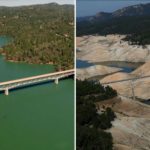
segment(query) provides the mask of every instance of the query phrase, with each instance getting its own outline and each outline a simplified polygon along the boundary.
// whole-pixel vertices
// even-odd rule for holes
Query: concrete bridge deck
[[[47,81],[54,80],[57,85],[59,80],[60,79],[65,78],[69,76],[74,75],[74,69],[69,70],[63,71],[58,72],[45,74],[36,76],[28,77],[20,79],[13,80],[9,81],[3,82],[0,83],[0,91],[4,91],[5,93],[5,95],[9,95],[9,90],[12,89],[25,86],[34,84],[43,82]]]
[[[105,85],[112,84],[116,83],[129,81],[133,81],[146,78],[150,78],[150,75],[145,76],[139,77],[125,79],[121,80],[117,80],[108,82],[102,82],[101,84]]]
[[[120,96],[122,96],[134,99],[134,100],[138,99],[140,99],[135,96],[135,92],[134,87],[135,89],[134,84],[134,82],[138,80],[143,79],[150,78],[150,75],[145,75],[147,76],[143,76],[131,78],[120,80],[116,80],[108,82],[101,82],[101,84],[105,86],[110,85],[117,83],[128,82],[130,81],[132,93],[132,96],[131,97],[123,95]]]

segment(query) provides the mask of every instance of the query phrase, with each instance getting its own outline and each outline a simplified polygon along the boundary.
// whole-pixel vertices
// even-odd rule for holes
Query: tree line
[[[22,62],[44,64],[52,64],[56,65],[56,70],[63,70],[73,68],[74,64],[74,9],[73,5],[60,5],[53,3],[49,4],[43,5],[28,6],[20,7],[0,7],[0,35],[4,35],[12,38],[13,40],[9,44],[4,47],[1,53],[5,53],[7,60],[22,61]]]
[[[133,44],[144,45],[150,44],[150,27],[149,29],[150,23],[150,16],[124,16],[120,17],[109,19],[105,21],[97,20],[99,19],[92,21],[83,21],[77,22],[77,36],[87,35],[94,34],[103,35],[105,36],[109,34],[120,34],[127,35],[125,39],[123,40],[129,41],[129,44]]]
[[[96,106],[95,102],[100,101],[107,100],[110,98],[117,96],[117,92],[111,88],[106,88],[104,87],[99,83],[93,81],[89,81],[85,80],[86,81],[81,81],[77,80],[77,150],[112,150],[113,148],[113,141],[111,133],[105,132],[105,129],[111,128],[112,124],[111,122],[115,119],[116,115],[115,114],[111,109],[112,108],[105,108],[107,109],[103,112],[99,114],[97,109]],[[106,99],[105,95],[108,94],[107,98]],[[98,99],[97,96],[101,96]],[[92,98],[90,97],[93,96]]]

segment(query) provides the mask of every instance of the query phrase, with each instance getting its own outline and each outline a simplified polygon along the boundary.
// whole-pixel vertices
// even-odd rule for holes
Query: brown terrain
[[[117,150],[149,150],[150,148],[150,125],[149,127],[150,121],[150,106],[124,97],[118,97],[113,99],[97,103],[101,109],[105,106],[106,107],[111,107],[115,113],[116,113],[117,117],[113,123],[113,127],[107,131],[112,133],[114,140],[114,149]]]
[[[77,47],[78,51],[77,54],[77,58],[81,60],[85,60],[89,62],[94,62],[113,61],[117,61],[136,62],[144,62],[150,60],[150,46],[146,46],[146,48],[141,47],[143,46],[133,45],[129,45],[127,41],[123,41],[122,39],[126,36],[120,35],[114,35],[102,36],[98,36],[88,35],[90,36],[77,37]]]
[[[110,74],[115,73],[121,70],[121,69],[116,68],[112,67],[109,67],[101,65],[93,65],[95,66],[86,67],[88,68],[77,69],[77,78],[81,80],[87,79],[92,77],[95,76],[101,76]]]
[[[94,63],[97,63],[110,61],[131,62],[145,62],[145,64],[134,71],[130,73],[128,73],[120,72],[120,69],[114,67],[110,67],[101,65],[97,65],[90,67],[82,69],[78,69],[77,72],[77,78],[80,79],[89,78],[100,75],[105,75],[105,78],[104,78],[99,81],[103,83],[107,82],[120,80],[132,78],[137,77],[150,75],[150,44],[145,47],[134,45],[129,45],[127,41],[125,41],[121,40],[126,36],[120,35],[96,36],[89,36],[77,37],[77,50],[78,48],[77,57],[78,59],[83,60]],[[150,98],[150,86],[150,78],[142,78],[144,79],[140,79],[133,81],[135,95],[137,98],[146,100]],[[111,84],[112,87],[117,90],[119,94],[130,97],[132,97],[132,88],[130,80],[125,82],[115,83]]]
[[[109,75],[104,78],[99,82],[103,83],[113,81],[121,80],[126,79],[137,77],[143,76],[147,76],[150,75],[150,61],[148,62],[147,62],[143,65],[134,71],[130,73],[116,73],[112,75]],[[143,78],[133,81],[134,91],[136,97],[140,99],[148,100],[150,97],[150,77],[148,78]],[[132,88],[131,81],[124,81],[126,82],[114,83],[109,85],[111,86],[118,91],[118,93],[125,96],[132,97]]]
[[[144,76],[150,75],[150,45],[147,45],[144,47],[136,45],[129,45],[127,41],[121,40],[126,36],[120,35],[96,36],[91,35],[89,36],[77,37],[77,58],[84,61],[95,63],[111,61],[128,62],[144,62],[144,64],[136,69],[132,72],[128,73],[125,72],[121,72],[118,68],[105,66],[101,65],[97,65],[81,69],[77,69],[77,78],[82,79],[86,78],[90,78],[97,75],[105,75],[105,77],[98,80],[102,83],[133,78],[139,77],[137,80],[120,82],[116,83],[108,84],[118,91],[118,97],[113,99],[97,103],[97,104],[101,109],[105,106],[106,107],[111,107],[114,111],[116,113],[117,117],[113,123],[113,127],[107,131],[112,133],[114,141],[114,150],[150,150],[150,105],[142,103],[141,101],[146,101],[150,99],[150,78],[140,78]],[[133,100],[133,91],[135,95],[135,100]]]

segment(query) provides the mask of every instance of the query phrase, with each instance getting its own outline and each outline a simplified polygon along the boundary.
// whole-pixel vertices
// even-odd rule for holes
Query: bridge
[[[125,82],[130,81],[131,85],[132,95],[131,97],[123,95],[120,96],[122,96],[130,98],[133,98],[133,100],[139,99],[141,98],[137,98],[135,95],[134,86],[134,81],[141,79],[150,78],[150,75],[146,75],[148,76],[143,76],[131,78],[126,79],[118,80],[107,82],[102,82],[101,84],[105,86],[109,85],[109,84],[113,85],[112,84]]]
[[[58,85],[59,79],[61,79],[66,78],[72,75],[74,75],[74,69],[72,69],[70,70],[62,71],[58,72],[45,74],[36,76],[28,77],[20,79],[13,80],[9,81],[3,82],[0,83],[0,91],[4,91],[5,95],[9,95],[9,90],[17,88],[31,85],[40,83],[54,80],[56,85],[57,83]]]
[[[129,81],[134,81],[139,79],[150,78],[150,75],[146,75],[148,76],[144,76],[131,78],[121,80],[117,80],[108,82],[103,82],[100,84],[107,85],[116,83]]]

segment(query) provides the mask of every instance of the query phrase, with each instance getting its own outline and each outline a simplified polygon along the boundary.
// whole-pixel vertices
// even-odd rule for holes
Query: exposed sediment
[[[78,50],[77,55],[78,59],[85,60],[89,62],[94,62],[113,61],[117,61],[136,62],[145,62],[149,60],[150,60],[150,45],[149,45],[145,47],[137,45],[129,45],[127,41],[123,41],[122,39],[126,37],[123,35],[112,35],[102,36],[98,36],[88,35],[90,36],[77,37],[77,48]]]
[[[149,127],[150,121],[150,106],[141,103],[124,97],[118,97],[113,99],[97,103],[98,104],[100,108],[105,106],[106,107],[111,107],[113,110],[117,115],[117,117],[113,123],[113,127],[107,131],[112,133],[114,140],[114,149],[117,150],[149,150],[150,148],[150,125]]]
[[[101,65],[93,65],[95,66],[86,67],[88,68],[77,69],[77,78],[81,80],[87,79],[90,78],[94,76],[102,76],[118,72],[119,71],[121,71],[121,69],[112,67],[109,67]]]
[[[118,91],[119,94],[124,95],[130,97],[134,96],[133,95],[132,90],[133,87],[134,91],[135,97],[145,100],[149,100],[150,96],[150,77],[146,78],[140,78],[141,77],[145,76],[149,76],[150,74],[150,61],[148,62],[147,62],[143,65],[131,73],[116,73],[112,75],[110,75],[106,77],[99,81],[102,83],[114,81],[126,79],[139,77],[139,78],[140,79],[135,80],[131,83],[131,81],[120,82],[111,84],[109,85],[111,86]],[[132,84],[133,83],[133,86]]]
[[[99,69],[93,69],[97,67],[90,67],[85,69],[77,70],[77,77],[83,78],[83,76],[90,77],[97,75],[109,75],[104,78],[105,79],[100,80],[100,82],[108,82],[112,81],[137,77],[150,75],[150,45],[146,45],[145,47],[137,45],[129,45],[127,41],[125,41],[121,40],[126,36],[122,35],[113,35],[101,36],[96,36],[91,35],[89,36],[78,37],[77,40],[77,46],[78,50],[77,55],[78,59],[83,60],[94,63],[112,61],[136,62],[145,62],[145,64],[137,69],[131,73],[121,73],[120,74],[119,69],[116,74],[115,71],[111,71],[114,69],[115,70],[117,68],[111,68],[103,69],[104,67],[103,65],[99,66]],[[150,78],[143,78],[145,79],[141,79],[133,81],[134,87],[135,95],[137,98],[146,100],[150,98]],[[132,92],[132,86],[130,81],[126,81],[128,82],[114,83],[116,84],[110,84],[113,88],[117,90],[121,95],[125,95],[131,97],[132,97],[133,93]],[[112,73],[114,74],[109,74]]]
[[[101,102],[98,103],[99,107],[104,108],[102,106],[111,107],[117,115],[117,119],[113,123],[113,127],[107,131],[112,133],[114,141],[114,150],[149,150],[150,148],[150,106],[138,101],[145,100],[150,100],[150,78],[140,78],[141,77],[150,75],[150,45],[143,46],[135,45],[129,45],[127,41],[121,40],[126,36],[120,35],[96,36],[91,35],[89,36],[77,37],[77,58],[88,62],[95,63],[111,61],[138,62],[145,62],[142,66],[130,73],[120,72],[119,69],[116,73],[110,74],[108,73],[115,71],[110,67],[105,70],[103,65],[101,65],[97,68],[94,66],[82,69],[77,69],[77,77],[84,78],[79,76],[93,77],[92,76],[105,74],[107,76],[100,80],[100,82],[103,83],[107,82],[127,79],[139,77],[138,80],[120,82],[109,85],[118,91],[119,98],[114,98],[114,99]],[[136,99],[136,101],[132,100],[133,95],[133,88]]]

